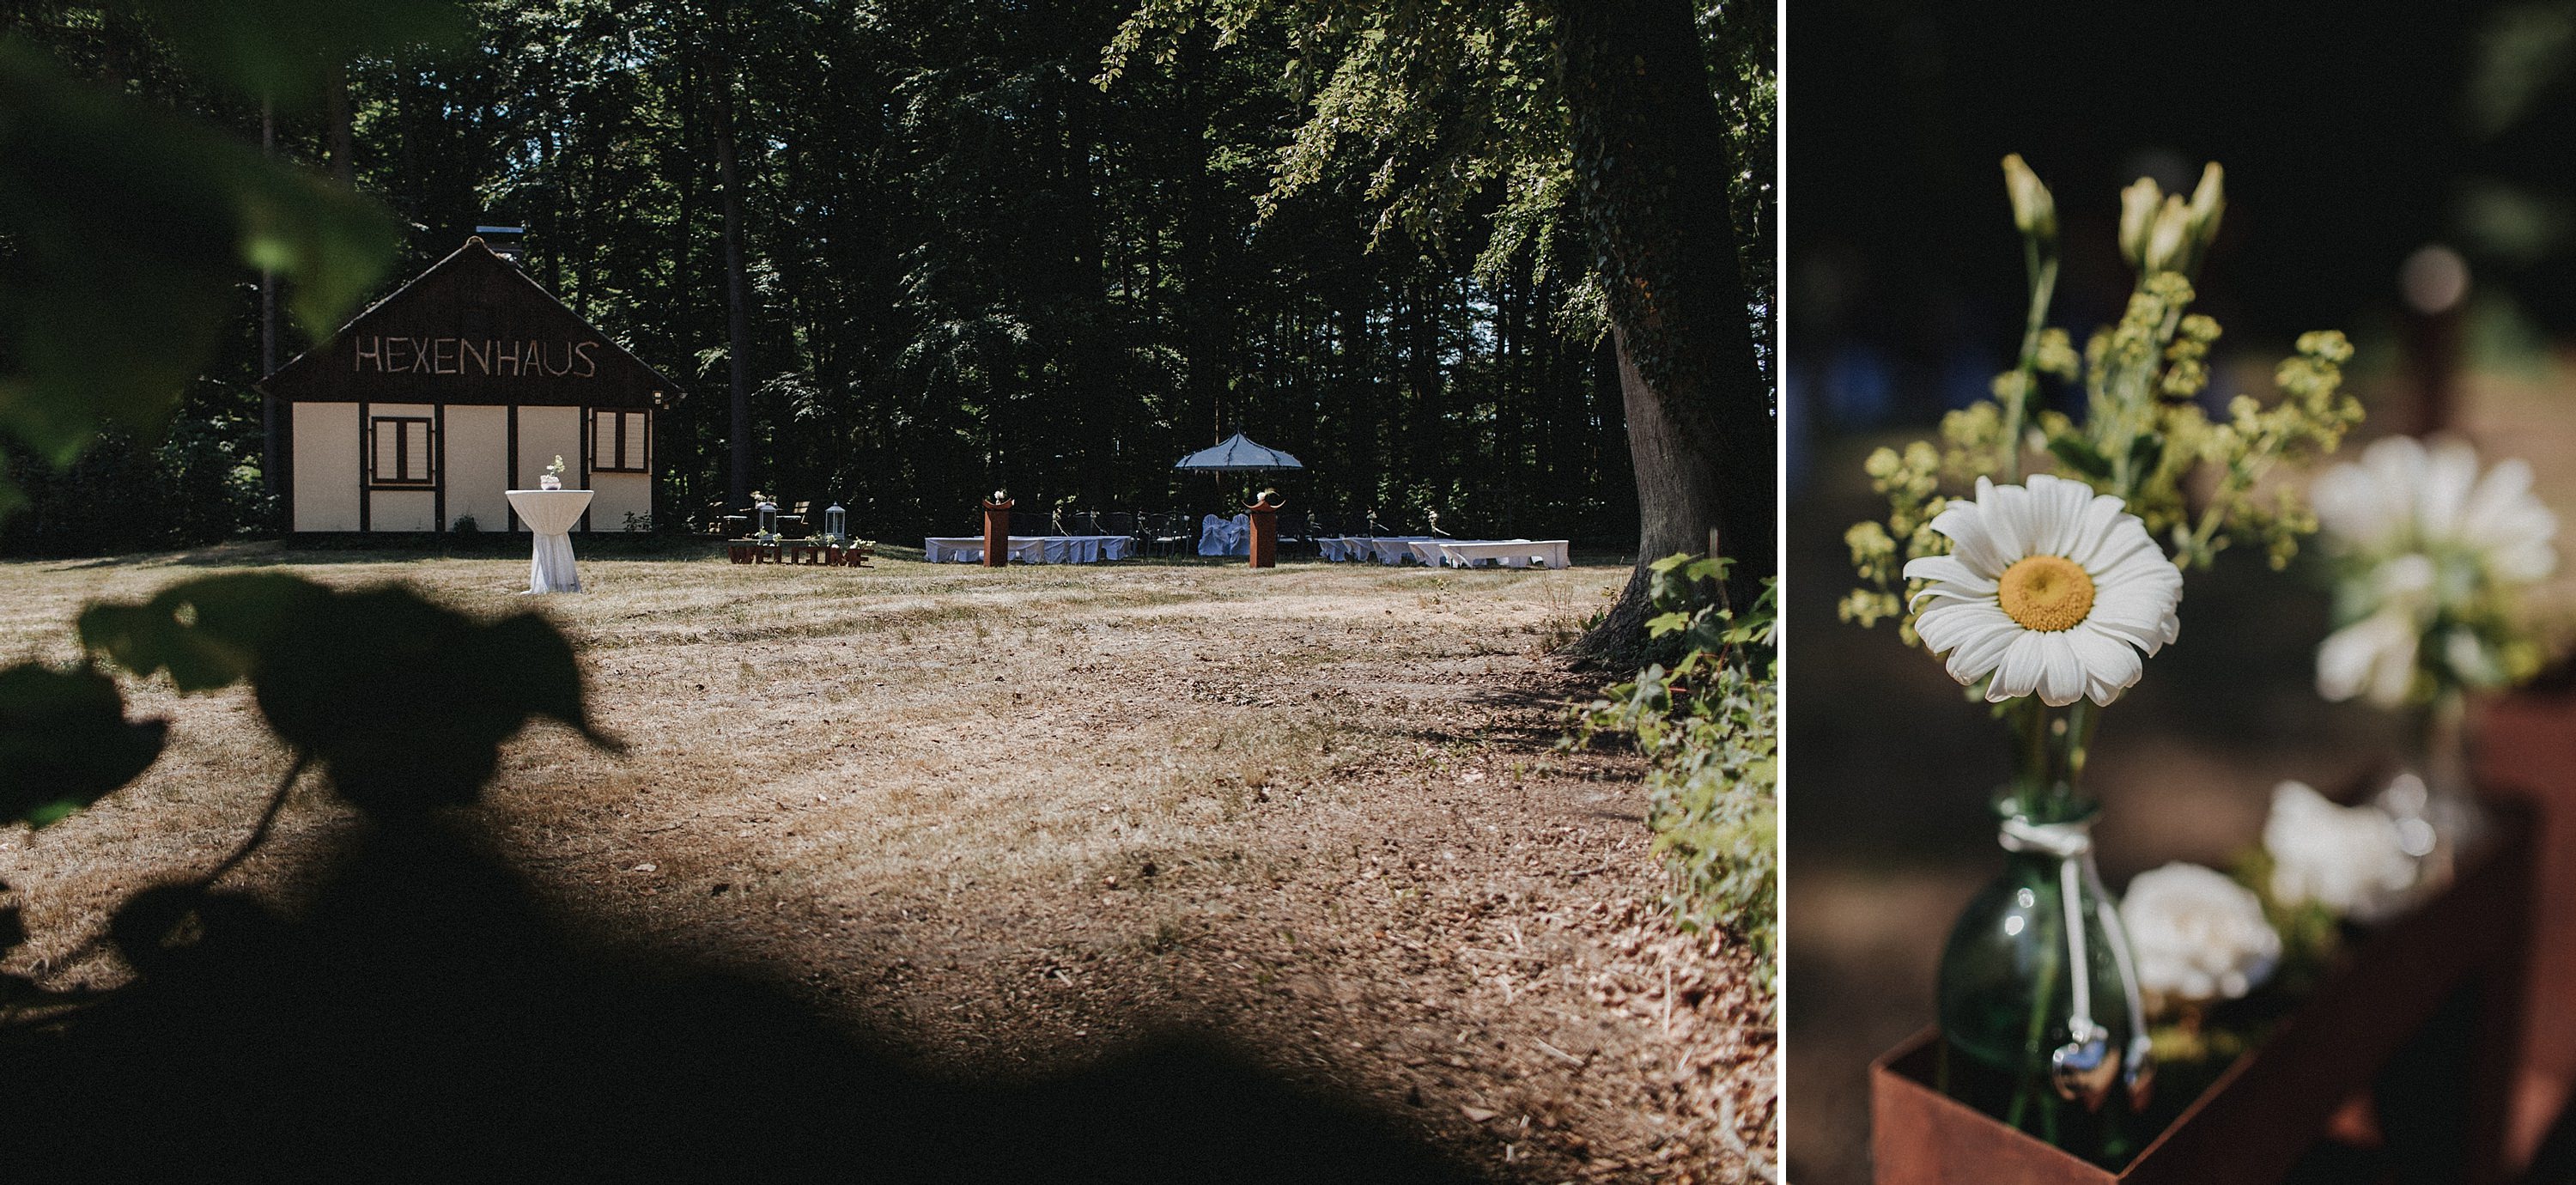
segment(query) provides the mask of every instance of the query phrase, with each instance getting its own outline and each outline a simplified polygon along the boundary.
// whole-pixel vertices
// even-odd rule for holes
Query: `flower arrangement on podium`
[[[2276,371],[2279,397],[2206,401],[2217,321],[2191,311],[2195,280],[2224,213],[2223,172],[2211,163],[2191,195],[2166,194],[2145,178],[2120,193],[2119,249],[2137,274],[2124,314],[2077,349],[2069,333],[2048,323],[2060,262],[2054,197],[2016,155],[2002,162],[2027,269],[2027,314],[2016,366],[1994,379],[1991,397],[1944,417],[1938,439],[1873,453],[1865,469],[1889,511],[1845,533],[1862,584],[1840,605],[1843,618],[1868,626],[1892,621],[1906,644],[1920,644],[2010,728],[2015,773],[1994,799],[2007,870],[1969,904],[1945,945],[1938,996],[1948,1089],[2007,1123],[2089,1158],[2113,1163],[2135,1150],[2156,1077],[2146,994],[2225,993],[2257,982],[2279,950],[2254,936],[2263,914],[2198,872],[2169,871],[2148,881],[2137,934],[2095,871],[2084,764],[2105,710],[2143,676],[2145,661],[2179,638],[2184,576],[2231,546],[2261,547],[2275,568],[2286,566],[2315,519],[2273,472],[2334,450],[2362,412],[2340,385],[2351,348],[2339,332],[2306,333]]]

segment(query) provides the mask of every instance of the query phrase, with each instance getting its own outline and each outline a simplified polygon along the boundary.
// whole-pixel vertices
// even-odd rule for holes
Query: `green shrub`
[[[1725,561],[1677,555],[1655,562],[1652,592],[1658,613],[1648,624],[1656,644],[1678,657],[1647,666],[1634,681],[1616,685],[1580,713],[1573,744],[1607,733],[1630,736],[1647,759],[1648,820],[1656,849],[1675,875],[1669,903],[1687,929],[1722,927],[1740,936],[1768,969],[1776,949],[1778,678],[1776,639],[1776,581],[1766,581],[1762,597],[1742,615],[1719,607],[1718,584]]]

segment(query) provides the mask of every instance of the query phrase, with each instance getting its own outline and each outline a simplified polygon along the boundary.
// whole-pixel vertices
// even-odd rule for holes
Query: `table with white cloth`
[[[1009,536],[1010,562],[1034,564],[1080,564],[1127,559],[1133,555],[1134,538],[1122,535],[1059,535],[1055,536]],[[985,540],[981,535],[960,537],[925,537],[924,558],[929,562],[979,563],[983,558]]]
[[[510,505],[534,536],[529,593],[577,592],[581,589],[568,532],[578,524],[593,499],[593,490],[505,490]]]
[[[1366,562],[1375,558],[1371,546],[1371,537],[1359,535],[1318,536],[1316,540],[1320,559],[1329,562]]]
[[[1238,514],[1229,520],[1209,514],[1203,516],[1201,537],[1197,554],[1204,556],[1249,556],[1249,514]]]
[[[1432,542],[1440,538],[1435,536],[1373,536],[1356,540],[1363,549],[1357,558],[1373,558],[1382,565],[1394,566],[1409,560],[1422,561],[1411,545],[1420,542]]]
[[[1326,536],[1318,539],[1320,555],[1328,561],[1359,562],[1373,561],[1390,566],[1411,562],[1431,566],[1471,567],[1486,563],[1521,569],[1534,563],[1554,568],[1568,567],[1570,543],[1566,540],[1465,540],[1443,536],[1407,535],[1399,536]]]
[[[1444,540],[1433,546],[1439,563],[1460,568],[1474,567],[1482,563],[1491,563],[1510,568],[1526,568],[1534,562],[1547,567],[1561,569],[1569,566],[1570,540]]]

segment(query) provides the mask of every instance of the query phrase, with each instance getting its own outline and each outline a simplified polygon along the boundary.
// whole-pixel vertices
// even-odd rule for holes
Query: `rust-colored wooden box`
[[[2335,1114],[2357,1095],[2374,1095],[2384,1144],[2375,1171],[2396,1180],[2486,1185],[2502,1178],[2507,1113],[2522,1022],[2522,988],[2532,906],[2534,809],[2520,800],[2496,802],[2494,835],[2449,891],[2359,943],[2346,962],[2258,1048],[2233,1062],[2125,1166],[2111,1170],[2083,1161],[1943,1094],[1933,1086],[1940,1054],[1937,1033],[1927,1029],[1872,1064],[1873,1150],[1878,1185],[2246,1185],[2279,1182],[2317,1148]]]

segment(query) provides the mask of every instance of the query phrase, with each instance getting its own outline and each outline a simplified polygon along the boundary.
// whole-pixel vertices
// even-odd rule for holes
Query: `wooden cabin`
[[[579,530],[620,531],[655,514],[655,415],[678,391],[660,373],[623,349],[476,237],[257,384],[288,416],[285,455],[289,523],[293,532],[446,532],[470,517],[476,530],[522,530],[504,491],[535,487],[555,456],[564,459],[563,486],[597,491]]]

